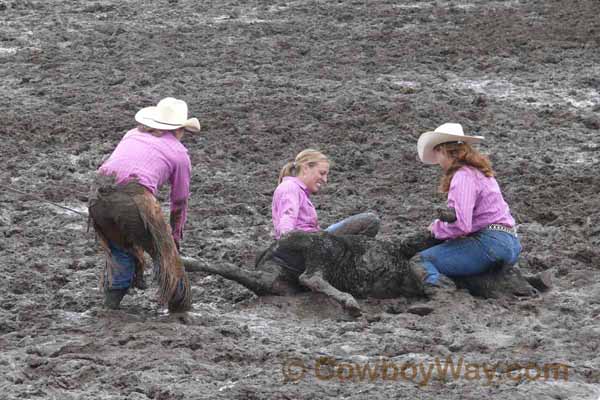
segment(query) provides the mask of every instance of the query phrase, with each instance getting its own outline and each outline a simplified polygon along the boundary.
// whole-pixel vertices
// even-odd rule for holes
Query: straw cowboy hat
[[[148,127],[161,130],[174,130],[182,127],[187,130],[193,132],[200,132],[200,124],[197,118],[188,119],[188,108],[186,102],[171,97],[167,97],[159,101],[157,106],[146,107],[137,112],[134,119],[139,123]]]
[[[424,164],[437,164],[437,162],[434,151],[435,146],[440,144],[449,142],[470,143],[477,143],[482,141],[485,138],[481,136],[466,136],[461,125],[457,123],[445,123],[434,130],[423,133],[418,140],[417,146],[419,157]]]

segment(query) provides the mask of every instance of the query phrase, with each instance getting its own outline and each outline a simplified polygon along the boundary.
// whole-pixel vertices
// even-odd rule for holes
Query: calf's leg
[[[539,291],[534,287],[530,283],[521,273],[517,266],[504,266],[482,274],[465,277],[458,277],[453,278],[459,287],[467,289],[472,295],[479,296],[486,298],[497,298],[508,295],[512,295],[522,297],[539,295]]]
[[[322,275],[322,271],[317,271],[310,274],[306,272],[299,276],[299,280],[301,284],[314,291],[322,293],[330,297],[338,302],[353,316],[358,316],[361,314],[361,310],[355,298],[351,295],[349,293],[343,292],[337,289],[324,279]]]
[[[332,225],[325,229],[326,232],[339,236],[348,235],[362,235],[371,237],[375,237],[379,230],[381,223],[379,217],[373,213],[367,212],[354,215],[346,218]]]
[[[262,271],[254,271],[246,270],[230,264],[223,264],[213,265],[196,260],[190,257],[181,257],[187,272],[201,271],[211,274],[216,274],[237,282],[244,286],[258,295],[281,294],[276,292],[277,289],[275,284],[278,277],[277,273]]]

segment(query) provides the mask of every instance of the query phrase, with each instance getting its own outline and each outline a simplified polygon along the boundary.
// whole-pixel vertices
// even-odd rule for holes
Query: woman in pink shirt
[[[103,280],[105,306],[114,309],[118,308],[122,299],[130,287],[146,288],[143,279],[144,261],[143,252],[148,252],[153,259],[159,283],[159,300],[161,304],[168,304],[169,311],[183,311],[191,308],[191,289],[178,250],[186,218],[189,193],[191,165],[187,150],[180,141],[186,131],[198,132],[201,128],[196,118],[188,119],[187,103],[170,97],[160,101],[156,107],[147,107],[139,111],[134,118],[141,125],[127,132],[108,159],[99,168],[89,202],[90,219],[107,257]],[[159,202],[154,197],[163,184],[170,184],[170,225],[164,220]]]
[[[423,282],[427,293],[431,293],[441,287],[451,288],[455,285],[448,277],[458,277],[483,273],[499,267],[516,263],[522,248],[516,233],[515,222],[505,201],[495,178],[490,161],[469,145],[483,140],[482,136],[465,136],[461,124],[445,123],[433,131],[421,134],[417,146],[420,159],[427,164],[438,164],[444,172],[440,184],[440,191],[448,194],[447,205],[456,213],[456,221],[446,222],[439,219],[434,220],[429,227],[431,234],[437,239],[445,241],[420,253],[410,260],[411,269]]]
[[[298,154],[293,161],[287,163],[281,170],[277,187],[274,193],[272,201],[272,216],[275,240],[288,232],[298,230],[309,232],[317,232],[321,230],[315,208],[310,199],[311,195],[319,192],[327,184],[330,164],[327,157],[322,153],[313,149],[305,149]],[[379,229],[380,221],[375,214],[367,212],[355,215],[347,218],[328,227],[325,231],[336,235],[359,234],[375,237]],[[295,255],[283,254],[279,252],[274,256],[289,267],[301,272],[304,268],[304,261]]]

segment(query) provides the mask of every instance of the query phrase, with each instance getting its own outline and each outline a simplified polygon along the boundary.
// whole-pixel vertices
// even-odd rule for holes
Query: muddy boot
[[[455,291],[456,287],[455,283],[448,277],[442,274],[440,274],[437,281],[434,283],[424,282],[424,293],[426,297],[431,298],[435,297],[438,294],[443,291]]]
[[[441,290],[456,290],[456,285],[452,280],[443,274],[439,274],[438,278],[435,283],[428,282],[427,278],[431,275],[423,263],[420,254],[418,254],[409,259],[409,269],[421,287],[423,292],[426,297],[430,298],[434,297],[437,292]]]
[[[133,287],[134,287],[141,290],[146,290],[148,287],[144,278],[143,272],[139,275],[136,271],[136,275],[134,277],[133,283]]]
[[[409,269],[419,285],[419,286],[423,287],[429,274],[422,262],[420,254],[415,254],[409,261]]]
[[[143,264],[142,264],[136,260],[135,267],[135,271],[133,279],[133,282],[132,286],[138,289],[142,290],[146,290],[148,287],[145,281],[144,274],[144,269]]]
[[[185,276],[179,281],[174,294],[172,298],[168,301],[168,309],[170,313],[178,313],[188,311],[191,309],[191,289],[189,279]]]
[[[111,289],[107,288],[104,292],[104,303],[105,307],[113,310],[118,309],[121,301],[128,290],[127,288],[123,289]]]

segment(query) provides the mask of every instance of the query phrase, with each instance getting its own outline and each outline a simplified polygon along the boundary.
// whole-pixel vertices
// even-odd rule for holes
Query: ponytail
[[[286,163],[279,173],[278,184],[282,182],[284,177],[289,176],[295,176],[295,168],[295,161],[291,161],[287,163]]]
[[[289,176],[298,176],[302,169],[307,167],[311,168],[320,162],[329,162],[327,156],[317,150],[311,149],[310,148],[302,151],[296,155],[294,161],[287,162],[281,170],[279,175],[278,182],[279,185],[282,182],[284,177]]]

